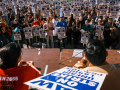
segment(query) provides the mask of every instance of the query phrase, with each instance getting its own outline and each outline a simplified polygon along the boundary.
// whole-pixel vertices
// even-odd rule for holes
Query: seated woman
[[[28,86],[24,84],[25,82],[33,79],[39,77],[37,76],[41,75],[41,72],[36,69],[33,65],[33,62],[31,61],[32,62],[28,61],[30,62],[21,61],[22,56],[21,52],[22,53],[21,47],[15,43],[11,42],[13,43],[10,43],[3,47],[0,51],[0,56],[1,60],[0,67],[0,90],[28,90]]]

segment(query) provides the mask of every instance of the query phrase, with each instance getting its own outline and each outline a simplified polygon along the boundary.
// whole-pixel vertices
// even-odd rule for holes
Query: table
[[[39,49],[41,50],[35,49],[23,49],[22,48],[23,52],[22,60],[29,61],[34,61],[35,68],[36,67],[41,68],[41,71],[43,75],[46,65],[48,65],[48,69],[47,73],[49,73],[59,69],[59,65],[60,55],[60,49],[56,48],[53,49]]]
[[[108,51],[108,55],[106,59],[108,63],[112,64],[116,63],[120,63],[120,55],[117,51],[119,50],[106,50]],[[60,68],[62,68],[66,66],[70,67],[74,67],[72,66],[76,64],[74,63],[76,63],[82,59],[80,58],[75,57],[71,59],[61,63],[60,66]],[[61,61],[65,60],[72,57],[74,49],[63,49],[61,53]]]

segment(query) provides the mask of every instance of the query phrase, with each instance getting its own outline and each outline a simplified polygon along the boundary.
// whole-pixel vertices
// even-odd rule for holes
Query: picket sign
[[[103,83],[106,76],[106,74],[102,73],[94,72],[90,71],[86,71],[82,69],[77,69],[66,67],[63,68],[58,70],[57,70],[44,76],[40,77],[37,78],[30,81],[23,83],[30,86],[33,86],[38,89],[53,90],[100,90],[101,87]]]

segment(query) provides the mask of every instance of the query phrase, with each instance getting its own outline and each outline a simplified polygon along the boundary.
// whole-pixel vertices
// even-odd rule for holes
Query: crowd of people
[[[81,40],[81,33],[83,33],[79,30],[84,30],[84,33],[88,33],[89,34],[88,38],[88,42],[86,45],[84,52],[84,58],[73,66],[73,68],[81,69],[81,68],[85,70],[90,71],[102,73],[106,73],[107,75],[103,84],[101,88],[101,90],[118,90],[120,89],[119,82],[120,84],[119,76],[120,64],[109,64],[106,60],[107,55],[108,57],[108,53],[105,48],[110,49],[120,49],[120,17],[116,17],[116,19],[109,17],[110,15],[110,7],[108,7],[108,9],[106,13],[106,15],[100,16],[100,10],[98,6],[95,6],[85,7],[83,3],[81,6],[81,10],[80,17],[78,18],[74,18],[74,15],[71,13],[71,17],[64,17],[64,12],[63,10],[63,15],[60,15],[56,14],[56,11],[54,5],[50,5],[50,17],[44,18],[43,19],[43,15],[41,11],[36,9],[36,13],[33,13],[31,8],[25,6],[21,8],[20,9],[18,4],[17,9],[17,14],[11,7],[7,6],[6,7],[6,11],[0,11],[0,49],[1,47],[0,53],[1,63],[0,61],[0,81],[3,80],[0,85],[0,90],[8,90],[5,88],[9,88],[9,90],[28,90],[28,86],[23,83],[38,77],[42,75],[40,71],[34,65],[33,61],[21,61],[22,55],[22,48],[24,43],[27,44],[27,47],[32,46],[33,43],[40,42],[45,42],[38,36],[36,39],[35,37],[28,39],[25,38],[25,35],[24,28],[29,27],[34,28],[32,27],[40,26],[41,29],[45,30],[46,34],[46,38],[47,48],[54,48],[54,42],[56,38],[57,36],[58,38],[58,33],[57,29],[63,27],[65,28],[65,32],[66,38],[62,38],[62,46],[67,49],[66,45],[70,43],[72,47],[72,37],[73,39],[73,46],[74,48],[78,47],[79,44]],[[17,43],[18,43],[17,41],[13,39],[13,33],[17,28],[21,33],[22,40],[19,40],[20,45],[16,44]],[[97,33],[96,28],[97,24],[98,25],[104,26],[103,37],[99,37],[95,35]],[[13,77],[11,82],[11,80],[6,81],[2,79],[1,78],[10,78]],[[60,39],[57,38],[58,42],[58,46],[60,46]],[[75,6],[74,4],[71,8],[71,12]],[[49,43],[49,37],[51,40],[51,46]],[[87,66],[87,62],[89,62],[89,67],[85,67]],[[85,46],[84,44],[83,42],[83,46]],[[5,84],[8,83],[8,85]]]
[[[118,17],[115,19],[109,17],[110,15],[110,7],[108,7],[108,9],[106,13],[106,15],[100,16],[100,10],[98,6],[99,5],[87,7],[85,7],[83,3],[81,6],[81,10],[80,17],[78,18],[74,18],[72,13],[71,13],[71,17],[64,17],[64,12],[63,10],[63,14],[61,17],[58,13],[57,15],[55,9],[54,5],[50,5],[50,17],[46,18],[43,18],[43,14],[41,11],[41,10],[36,9],[36,13],[33,13],[31,8],[29,7],[25,7],[19,8],[19,4],[17,7],[17,11],[16,15],[14,11],[11,7],[7,6],[6,7],[6,11],[2,12],[1,10],[0,13],[0,17],[1,15],[0,22],[0,33],[1,47],[10,42],[15,41],[10,38],[12,38],[12,34],[16,27],[20,29],[22,40],[20,41],[21,47],[23,47],[23,43],[27,43],[27,47],[32,46],[33,43],[38,42],[42,42],[44,41],[39,38],[41,37],[37,37],[38,40],[34,40],[37,38],[25,39],[24,28],[28,27],[39,26],[45,30],[47,34],[45,39],[47,44],[47,48],[54,48],[54,44],[55,38],[53,37],[58,37],[58,33],[57,28],[60,27],[65,27],[65,32],[66,38],[63,38],[63,47],[66,48],[66,44],[70,43],[72,46],[72,39],[73,37],[74,45],[73,47],[78,47],[79,43],[81,40],[81,34],[80,30],[82,29],[86,31],[83,33],[89,33],[89,40],[96,39],[102,40],[107,49],[119,49],[120,47],[120,18]],[[95,33],[97,33],[96,29],[96,25],[100,25],[104,26],[104,30],[103,34],[104,38],[99,37],[95,36]],[[71,12],[75,6],[74,4],[71,8]],[[51,40],[51,45],[49,45],[49,37]],[[58,47],[60,44],[60,40],[57,38],[59,42],[58,43]]]

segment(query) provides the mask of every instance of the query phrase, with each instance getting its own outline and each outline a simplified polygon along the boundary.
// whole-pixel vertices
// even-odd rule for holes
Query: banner
[[[41,9],[41,5],[43,5],[44,4],[42,0],[38,0],[36,1],[37,7],[37,9]]]
[[[0,10],[5,11],[6,9],[6,4],[2,2],[0,2]]]
[[[63,9],[64,13],[64,17],[71,17],[71,7],[69,6],[64,6]]]
[[[35,26],[37,27],[33,27],[33,32],[34,36],[39,36],[40,30],[39,32],[40,26]]]
[[[40,29],[40,38],[46,38],[46,32],[42,29]]]
[[[110,10],[110,18],[114,18],[113,19],[118,17],[119,7],[120,6],[115,5],[111,5]]]
[[[26,27],[28,28],[24,28],[25,37],[26,39],[33,38],[32,33],[31,27]]]
[[[58,39],[61,39],[66,37],[65,34],[65,28],[63,27],[59,28],[57,28],[58,32]]]
[[[19,31],[17,32],[13,32],[14,40],[22,40],[21,36],[21,32]]]
[[[97,33],[95,33],[95,36],[103,36],[104,26],[98,25],[96,25],[96,29]]]
[[[79,18],[80,16],[80,12],[81,6],[75,6],[77,7],[73,7],[73,16],[74,20],[75,18]]]
[[[60,14],[60,8],[63,8],[59,5],[60,6],[56,5],[55,5],[55,14]]]
[[[23,83],[30,86],[33,86],[39,89],[50,90],[100,90],[101,87],[103,83],[106,76],[106,74],[105,73],[101,73],[89,71],[85,71],[84,69],[77,69],[66,67],[63,68],[58,70],[46,75],[46,76],[39,77],[30,81]]]
[[[107,4],[103,4],[105,5],[99,5],[100,11],[100,16],[102,16],[107,14]]]
[[[87,44],[88,42],[89,34],[87,33],[81,33],[81,43]]]
[[[43,17],[46,18],[46,17],[50,17],[50,9],[49,5],[42,5],[42,9]]]

